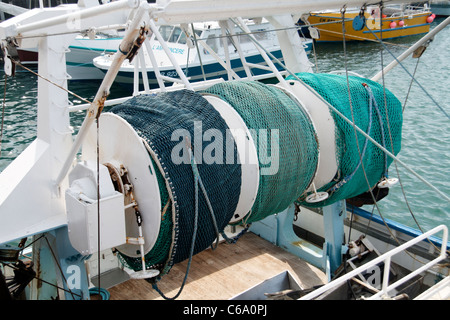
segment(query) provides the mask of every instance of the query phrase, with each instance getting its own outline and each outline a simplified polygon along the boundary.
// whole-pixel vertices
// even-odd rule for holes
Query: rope
[[[389,227],[382,214],[372,190],[372,189],[369,189],[370,194],[374,202],[371,217],[373,214],[373,210],[376,208],[385,226],[388,230],[394,240],[400,245],[400,241],[395,235]],[[380,123],[381,132],[383,147],[383,149],[387,151],[385,144],[384,130],[380,112],[377,105],[376,101],[370,88],[366,85],[365,85],[370,97],[370,106],[373,98],[373,100],[375,107]],[[386,110],[387,123],[390,137],[391,141],[391,147],[393,147],[392,137],[389,124],[388,112]],[[410,257],[420,263],[425,264],[425,262],[421,261],[407,251],[405,251]],[[386,94],[384,82],[384,73],[383,75],[383,84],[384,94],[385,108],[387,108]],[[385,175],[387,178],[387,153],[388,152],[384,152],[385,160]],[[346,57],[345,44],[345,30],[344,21],[343,21],[344,47],[344,57]],[[370,188],[370,186],[364,167],[362,169],[364,173],[365,178]],[[420,230],[423,232],[418,223],[415,217],[410,210],[410,211]],[[383,66],[382,51],[381,54],[381,66],[383,71]],[[356,127],[354,119],[353,121],[353,125],[355,129],[355,136],[356,134]],[[382,15],[382,2],[380,7],[380,11]],[[426,240],[436,248],[429,239]],[[382,29],[380,29],[380,34],[382,40]],[[352,109],[351,98],[350,100],[350,106]],[[341,11],[345,11],[345,5]],[[380,39],[380,42],[383,46],[383,41]],[[398,172],[396,161],[394,161],[396,167]],[[367,141],[368,135],[366,135],[366,143]],[[369,223],[370,225],[371,220],[370,218]],[[391,55],[393,54],[388,50]],[[411,75],[412,79],[415,78]],[[341,15],[344,16],[344,13]],[[367,230],[369,226],[368,224]],[[348,80],[348,73],[347,78]],[[353,110],[352,115],[353,117]]]
[[[110,299],[110,295],[109,291],[103,288],[98,287],[94,287],[89,289],[89,294],[92,295],[97,295],[101,296],[102,300],[108,300]]]
[[[61,86],[44,77],[30,69],[26,67],[22,64],[20,62],[16,61],[13,59],[11,59],[12,62],[26,70],[37,76],[55,86],[65,91],[70,94],[86,103],[91,104],[93,103],[69,90],[68,89]]]
[[[98,285],[100,288],[101,274],[101,245],[100,247],[101,241],[101,229],[100,206],[100,162],[99,158],[100,154],[100,148],[99,141],[100,137],[99,128],[99,116],[96,120],[96,160],[97,178],[96,176],[97,182],[97,219],[97,247],[98,253],[97,251],[98,267]]]
[[[443,113],[446,117],[450,119],[450,116],[444,109],[428,92],[407,69],[388,48],[380,38],[369,28],[368,28],[366,24],[365,25],[365,26],[380,42],[384,49],[386,49],[388,52],[404,70],[411,78],[423,91],[433,102]]]
[[[338,183],[330,189],[330,192],[333,192],[349,181],[350,181],[357,171],[362,164],[362,160],[364,157],[367,148],[368,142],[368,141],[367,137],[366,137],[363,149],[362,154],[360,154],[360,159],[358,163],[353,172],[345,177],[344,177],[342,181]],[[367,132],[368,135],[370,135],[372,124],[372,102],[374,102],[376,106],[376,101],[374,97],[370,88],[365,84],[363,84],[369,93],[369,122]],[[382,126],[382,121],[380,115],[380,126]],[[384,145],[384,140],[383,142],[383,147]],[[350,90],[349,93],[350,95]],[[351,107],[351,102],[350,105]]]
[[[405,99],[403,107],[403,112],[405,111],[406,105],[409,97],[410,91],[412,87],[413,81],[413,79],[411,79],[410,85],[409,85],[407,93]],[[412,77],[415,77],[416,72],[419,64],[420,58],[420,56],[417,60],[416,64]]]
[[[169,300],[174,300],[181,294],[187,280],[188,275],[190,270],[192,259],[194,254],[194,250],[198,227],[198,210],[199,199],[198,197],[199,189],[199,185],[205,197],[208,207],[210,211],[214,226],[217,234],[216,248],[218,243],[219,238],[219,234],[215,217],[214,213],[205,189],[203,184],[196,164],[193,156],[192,147],[186,138],[192,171],[194,176],[195,200],[195,206],[194,227],[190,250],[188,262],[185,275],[181,286],[177,293],[174,297],[170,298],[164,295],[162,291],[158,287],[156,282],[151,285],[164,299]]]
[[[381,113],[378,107],[378,105],[372,91],[370,87],[366,85],[365,87],[369,94],[371,103],[373,101],[376,113],[377,113],[380,127],[382,143],[383,147],[386,148],[384,129]],[[385,162],[385,176],[387,177],[388,164],[387,163],[387,156],[384,152]],[[387,121],[389,126],[388,112],[386,110],[386,115]],[[393,149],[392,135],[391,138],[391,145]]]

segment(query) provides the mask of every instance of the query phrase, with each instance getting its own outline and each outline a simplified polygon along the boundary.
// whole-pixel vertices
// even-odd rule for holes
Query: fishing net
[[[323,206],[364,193],[372,187],[383,177],[387,177],[388,168],[392,160],[381,150],[359,133],[356,143],[354,127],[331,110],[336,127],[336,157],[338,164],[338,171],[334,179],[317,191],[327,191],[330,195],[327,200],[313,204],[305,202],[307,191],[317,171],[319,147],[316,133],[309,115],[293,98],[280,88],[256,82],[235,81],[216,84],[199,93],[183,90],[155,95],[140,95],[110,110],[126,120],[147,143],[150,148],[154,165],[161,170],[157,175],[161,196],[161,208],[167,208],[167,203],[172,202],[161,218],[161,225],[156,244],[146,255],[146,266],[159,269],[163,274],[169,271],[172,265],[189,258],[194,229],[198,230],[193,253],[198,253],[212,244],[218,235],[230,221],[239,201],[241,185],[241,169],[235,143],[223,118],[202,95],[208,94],[216,96],[230,104],[243,119],[251,134],[257,150],[260,172],[258,192],[252,208],[242,221],[248,223],[261,220],[270,215],[281,212],[294,202],[311,207]],[[369,80],[350,76],[348,82],[346,77],[337,75],[300,73],[298,77],[316,91],[330,104],[350,120],[354,118],[357,126],[395,155],[400,151],[400,144],[402,119],[401,104],[393,94],[378,84]],[[132,258],[120,253],[121,260],[134,270],[141,270],[141,258]],[[189,137],[198,171],[198,176],[191,162],[184,139]],[[207,193],[207,198],[194,187],[195,179],[200,176]],[[233,147],[233,161],[222,161],[229,150],[230,142]],[[217,130],[218,136],[205,141],[204,137],[209,130]],[[199,196],[198,209],[199,219],[195,220],[195,195]],[[210,147],[220,140],[216,148]]]
[[[354,76],[347,77],[343,75],[299,73],[297,77],[312,88],[328,102],[348,119],[354,121],[356,125],[382,146],[395,155],[399,152],[401,147],[402,109],[400,101],[388,90],[383,88],[380,84],[370,80]],[[374,187],[381,178],[388,176],[388,168],[392,161],[382,150],[358,132],[356,141],[354,127],[330,108],[336,127],[336,156],[338,164],[338,171],[335,179],[318,190],[329,192],[329,198],[318,203],[307,203],[304,196],[297,201],[302,205],[312,207],[326,206],[340,200],[348,199],[368,191]],[[287,80],[296,81],[295,77],[291,76]]]
[[[236,81],[216,84],[203,92],[215,95],[227,102],[239,113],[249,129],[255,142],[260,166],[260,178],[257,196],[251,211],[243,220],[248,223],[260,220],[270,215],[283,211],[305,192],[314,177],[317,168],[318,158],[318,147],[316,133],[308,114],[289,96],[280,88],[256,82]]]
[[[161,220],[161,229],[153,249],[145,255],[147,267],[159,268],[162,274],[167,273],[173,264],[183,261],[191,255],[190,250],[195,228],[197,229],[193,254],[200,252],[211,245],[230,220],[239,200],[241,184],[241,165],[236,161],[230,164],[217,161],[210,164],[203,151],[214,142],[203,141],[203,133],[211,128],[225,140],[210,152],[212,157],[216,153],[226,153],[226,148],[232,145],[236,156],[236,146],[231,135],[226,134],[228,127],[218,112],[199,94],[186,90],[182,90],[154,95],[141,95],[133,98],[120,105],[113,107],[110,111],[125,119],[148,144],[158,159],[152,159],[162,170],[157,176],[161,194],[161,207],[165,208],[170,194],[174,201]],[[199,175],[207,192],[207,199],[201,192],[197,193],[198,197],[198,211],[196,209],[196,190],[194,186],[196,180],[185,140],[185,136],[189,138],[197,166]],[[131,269],[138,270],[142,269],[140,258],[135,259],[120,253],[122,259]],[[208,199],[212,207],[212,213],[207,204]],[[197,211],[199,219],[194,219]],[[166,188],[167,183],[170,187]]]

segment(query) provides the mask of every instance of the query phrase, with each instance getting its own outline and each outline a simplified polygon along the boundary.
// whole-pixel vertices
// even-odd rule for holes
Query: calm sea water
[[[402,103],[408,98],[405,104],[402,149],[398,158],[444,193],[450,196],[450,121],[417,84],[413,82],[409,96],[408,92],[412,79],[402,67],[398,66],[385,76],[386,87],[395,94]],[[404,190],[398,185],[392,188],[388,197],[378,203],[382,216],[418,229],[412,215],[414,215],[423,229],[427,230],[440,224],[450,225],[450,203],[401,166],[390,165],[390,177],[399,177]],[[36,113],[37,77],[27,71],[17,70],[16,77],[7,79],[4,129],[1,149],[0,172],[34,140],[36,133]],[[369,78],[376,74],[380,69],[382,64],[387,66],[394,58],[385,50],[381,59],[380,45],[375,43],[347,43],[345,55],[343,51],[343,44],[315,44],[318,72],[328,72],[338,70],[348,70]],[[420,59],[415,76],[417,80],[442,108],[450,115],[450,107],[448,100],[450,81],[450,26],[439,33]],[[92,100],[100,82],[76,82],[69,84],[69,89],[87,99]],[[410,37],[390,41],[389,49],[396,57],[410,45],[421,37]],[[408,59],[402,63],[412,75],[416,67],[417,59]],[[84,117],[84,111],[71,115],[75,131]],[[121,87],[113,85],[111,98],[127,94]],[[0,88],[4,88],[4,72],[0,71]],[[437,19],[431,27],[435,27],[443,19]],[[0,99],[3,99],[3,90],[0,90]],[[70,98],[75,103],[81,103],[77,99]],[[372,207],[365,206],[365,209],[371,211]],[[380,213],[375,209],[375,215]]]

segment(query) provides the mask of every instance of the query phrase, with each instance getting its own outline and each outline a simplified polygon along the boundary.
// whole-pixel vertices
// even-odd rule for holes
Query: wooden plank
[[[240,238],[236,244],[221,243],[216,250],[207,249],[193,257],[187,281],[183,290],[178,299],[205,300],[223,300],[228,299],[248,289],[257,284],[286,270],[290,271],[302,288],[307,288],[326,283],[327,277],[322,271],[254,234],[250,232]],[[164,299],[151,286],[146,280],[129,280],[110,289],[111,300],[157,300]],[[178,292],[186,272],[187,260],[174,266],[168,274],[163,276],[157,287],[168,297],[172,297]]]

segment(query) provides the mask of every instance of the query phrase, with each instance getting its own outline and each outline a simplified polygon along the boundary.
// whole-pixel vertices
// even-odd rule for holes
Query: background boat
[[[360,9],[345,9],[345,37],[346,41],[373,41],[382,38],[386,40],[402,37],[425,34],[429,31],[430,23],[434,20],[434,16],[428,8],[407,6],[403,7],[388,5],[383,10],[382,14],[383,16],[380,21],[380,9],[377,7],[369,7],[361,16]],[[302,25],[312,26],[318,31],[317,35],[312,35],[306,27],[301,29],[302,32],[314,37],[317,42],[329,42],[342,41],[343,38],[342,13],[335,10],[325,10],[327,11],[313,12],[304,16],[298,21]]]
[[[190,40],[186,40],[186,32],[178,26],[161,26],[159,29],[162,37],[167,43],[168,48],[172,53],[186,76],[193,82],[222,78],[227,80],[229,76],[228,72],[216,57],[224,61],[229,60],[232,70],[240,77],[247,77],[249,66],[242,64],[240,51],[249,65],[255,65],[267,66],[263,58],[251,40],[249,35],[235,27],[236,38],[230,37],[226,38],[226,52],[224,49],[223,35],[220,26],[216,23],[212,23],[194,24],[196,39],[192,35]],[[134,71],[146,72],[150,88],[159,87],[148,49],[143,47],[145,67],[141,66],[142,62],[135,60],[131,64],[128,60],[123,62],[115,81],[117,83],[130,86],[134,83]],[[268,22],[258,23],[249,20],[248,27],[256,38],[275,58],[283,62],[281,51],[274,29]],[[157,38],[153,36],[150,40],[152,51],[160,73],[164,76],[179,78],[178,74]],[[113,54],[103,54],[93,60],[94,65],[106,74],[113,60]],[[301,38],[305,51],[310,54],[312,48],[312,39]],[[254,68],[252,72],[255,77],[263,78],[270,73],[260,68]],[[143,82],[141,78],[140,83],[142,90]],[[230,52],[228,58],[225,53]],[[134,66],[137,62],[138,67]]]

